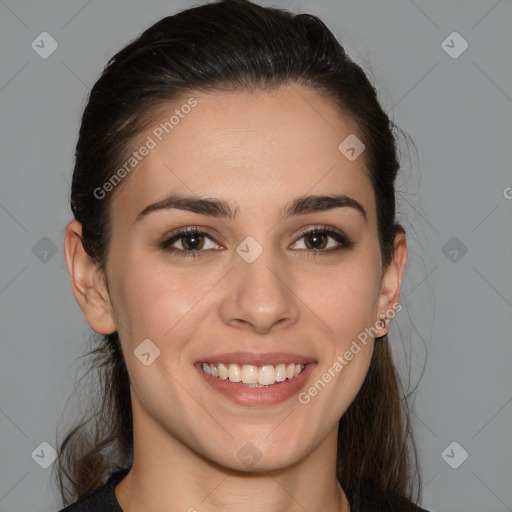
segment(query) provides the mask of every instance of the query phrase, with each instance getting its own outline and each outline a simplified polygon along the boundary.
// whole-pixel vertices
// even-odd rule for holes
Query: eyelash
[[[336,247],[325,250],[319,249],[311,249],[301,250],[306,252],[308,257],[315,257],[320,254],[332,254],[345,249],[349,249],[354,246],[354,242],[343,232],[333,228],[325,226],[314,226],[303,230],[298,237],[297,241],[313,232],[326,234],[340,244]],[[202,230],[193,226],[182,229],[175,233],[170,237],[159,243],[159,247],[164,251],[175,254],[181,257],[190,257],[194,258],[206,255],[201,253],[209,252],[211,250],[183,250],[170,247],[174,242],[191,234],[205,236],[213,242],[216,242],[208,232]]]

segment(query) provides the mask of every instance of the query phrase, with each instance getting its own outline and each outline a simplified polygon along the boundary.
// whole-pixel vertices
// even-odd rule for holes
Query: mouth
[[[249,387],[267,387],[298,377],[306,367],[306,364],[290,363],[281,363],[276,365],[266,364],[259,366],[222,363],[210,363],[204,362],[199,364],[203,372],[214,377],[243,385]]]
[[[245,352],[238,352],[207,357],[194,363],[195,367],[209,386],[213,389],[237,404],[247,406],[267,406],[277,404],[290,398],[301,390],[317,363],[314,359],[295,354],[277,353],[258,354]]]

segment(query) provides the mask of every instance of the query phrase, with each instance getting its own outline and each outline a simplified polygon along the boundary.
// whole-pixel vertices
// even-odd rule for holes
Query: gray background
[[[453,1],[275,0],[261,3],[319,15],[342,42],[349,54],[369,72],[385,109],[416,144],[401,142],[403,169],[398,185],[399,219],[409,233],[409,260],[403,285],[403,310],[394,318],[390,333],[407,387],[416,390],[414,422],[423,476],[423,505],[431,511],[498,512],[512,510],[512,457],[511,316],[512,300],[510,216],[512,208],[512,117],[512,30],[512,5],[509,0]],[[79,120],[86,95],[110,56],[158,19],[201,2],[180,1],[0,0],[0,114],[2,179],[0,191],[1,254],[0,291],[2,342],[0,389],[0,512],[56,511],[61,505],[51,479],[52,465],[44,470],[38,463],[51,463],[51,454],[44,441],[55,447],[56,429],[72,419],[71,405],[63,411],[80,369],[80,358],[91,332],[72,296],[62,250],[64,226],[71,218],[68,197]],[[45,30],[58,42],[58,49],[44,60],[30,45]],[[446,38],[456,30],[470,46],[454,59],[463,47],[461,39]]]

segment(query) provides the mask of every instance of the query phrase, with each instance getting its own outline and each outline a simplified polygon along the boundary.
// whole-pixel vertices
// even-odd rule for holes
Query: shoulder
[[[353,497],[351,505],[351,512],[428,512],[427,510],[420,507],[409,500],[399,497],[389,495],[384,493],[371,481],[368,480],[363,482],[358,490]]]
[[[103,485],[90,494],[82,498],[76,502],[60,510],[59,512],[123,512],[115,496],[115,487],[124,477],[128,473],[129,469],[124,469],[113,473]]]

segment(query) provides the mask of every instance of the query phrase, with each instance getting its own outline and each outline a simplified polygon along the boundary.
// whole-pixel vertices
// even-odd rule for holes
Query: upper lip
[[[263,364],[277,365],[283,363],[288,363],[305,364],[315,362],[315,358],[298,354],[282,352],[267,352],[263,353],[249,352],[240,352],[225,353],[206,356],[196,360],[194,364],[203,363],[221,363],[259,366]]]

